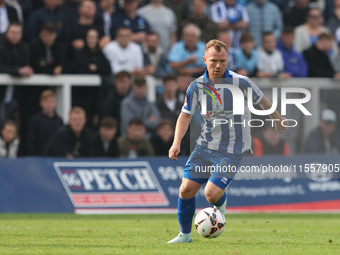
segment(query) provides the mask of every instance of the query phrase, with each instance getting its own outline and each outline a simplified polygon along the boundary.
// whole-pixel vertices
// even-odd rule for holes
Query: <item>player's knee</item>
[[[195,196],[196,195],[194,190],[189,187],[191,186],[185,186],[181,185],[179,191],[180,198],[185,199],[189,199]]]
[[[209,203],[214,204],[218,202],[220,198],[217,193],[211,192],[212,191],[208,192],[210,191],[207,192],[206,190],[205,194],[206,198]]]

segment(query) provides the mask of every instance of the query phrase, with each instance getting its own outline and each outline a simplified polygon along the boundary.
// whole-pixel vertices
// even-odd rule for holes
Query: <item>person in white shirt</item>
[[[133,74],[137,74],[141,72],[143,68],[143,55],[141,47],[137,44],[131,41],[131,37],[132,33],[131,29],[127,27],[122,27],[117,30],[116,39],[110,42],[104,46],[102,50],[104,54],[109,61],[111,66],[112,73],[115,74],[121,71],[127,71]]]
[[[275,77],[282,78],[289,78],[291,74],[283,72],[284,67],[284,63],[282,55],[280,51],[276,47],[277,42],[275,37],[273,33],[268,32],[263,34],[262,41],[262,47],[259,47],[258,52],[258,64],[257,68],[258,70],[256,76],[262,78],[266,77],[267,78]]]

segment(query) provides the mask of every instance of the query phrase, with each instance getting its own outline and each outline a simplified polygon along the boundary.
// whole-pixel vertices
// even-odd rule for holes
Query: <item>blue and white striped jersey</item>
[[[213,22],[218,23],[223,22],[227,20],[230,24],[234,24],[238,22],[239,21],[249,22],[249,18],[248,13],[245,7],[239,4],[235,4],[234,6],[229,6],[224,2],[226,1],[217,1],[212,5],[211,10],[211,17]],[[230,33],[232,40],[232,47],[237,48],[239,47],[239,42],[241,34],[243,30],[234,30],[236,29],[228,31]]]
[[[244,115],[233,115],[233,96],[230,90],[225,88],[216,88],[214,84],[209,80],[207,70],[203,75],[192,82],[188,87],[184,104],[182,108],[182,112],[190,115],[194,114],[198,106],[202,117],[201,130],[201,134],[196,143],[204,147],[214,150],[221,150],[238,155],[251,148],[251,141],[250,128],[247,122],[251,119],[251,115],[247,102],[248,88],[252,89],[252,100],[253,104],[258,104],[261,100],[263,96],[262,92],[253,81],[247,77],[235,73],[227,69],[221,83],[238,87],[243,93]]]

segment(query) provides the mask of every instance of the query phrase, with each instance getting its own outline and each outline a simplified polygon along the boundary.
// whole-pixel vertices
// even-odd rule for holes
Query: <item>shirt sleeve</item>
[[[248,93],[248,88],[251,88],[252,90],[252,100],[253,104],[257,105],[262,99],[263,97],[263,93],[258,87],[250,78],[246,77],[242,78],[240,78],[239,88],[240,86],[240,88],[247,97]]]
[[[190,115],[194,115],[196,109],[198,104],[198,101],[197,92],[195,88],[197,88],[197,84],[196,86],[193,82],[188,88],[186,94],[184,101],[184,104],[181,111],[185,113]]]

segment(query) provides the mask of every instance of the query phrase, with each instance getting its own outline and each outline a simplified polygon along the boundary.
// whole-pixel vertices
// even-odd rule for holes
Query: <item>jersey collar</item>
[[[203,76],[203,81],[204,83],[208,83],[209,81],[209,77],[208,70],[206,70]],[[232,76],[230,74],[228,69],[226,69],[224,75],[223,79],[224,78],[231,78]]]

